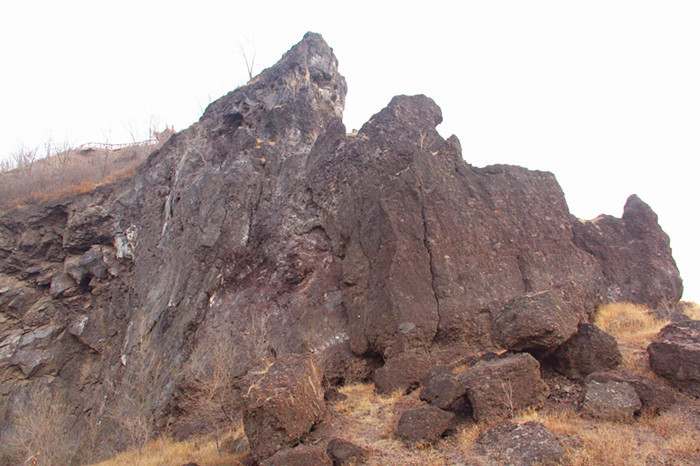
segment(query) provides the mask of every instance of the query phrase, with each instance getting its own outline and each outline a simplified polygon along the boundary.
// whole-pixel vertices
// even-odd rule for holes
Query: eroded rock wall
[[[2,215],[0,224],[0,407],[5,420],[32,393],[47,385],[66,395],[79,419],[113,417],[124,396],[143,407],[157,426],[182,423],[193,410],[192,395],[204,372],[223,361],[233,383],[232,400],[246,384],[246,376],[261,360],[296,353],[312,353],[329,381],[365,378],[382,362],[408,352],[437,360],[506,348],[545,356],[574,334],[580,322],[588,320],[612,283],[635,282],[635,269],[613,267],[604,235],[590,241],[587,225],[572,217],[553,174],[504,165],[475,168],[465,162],[456,136],[444,140],[434,128],[443,120],[439,107],[426,96],[397,96],[357,132],[349,135],[341,122],[346,86],[332,51],[319,35],[309,33],[278,62],[248,84],[211,103],[198,123],[177,134],[149,158],[135,178],[85,195]],[[607,220],[615,229],[620,221],[637,246],[626,255],[643,265],[643,275],[677,276],[666,238],[651,215],[635,216],[632,207],[621,220]],[[642,280],[633,295],[653,301],[680,297],[675,284],[645,292],[648,281]],[[665,251],[647,262],[638,251]]]

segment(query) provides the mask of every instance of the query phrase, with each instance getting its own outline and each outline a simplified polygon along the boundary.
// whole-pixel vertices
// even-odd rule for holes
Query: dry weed
[[[599,309],[594,323],[603,330],[614,336],[618,342],[635,345],[641,345],[646,346],[658,333],[660,329],[670,322],[664,319],[660,319],[652,315],[650,310],[645,306],[628,303],[612,303],[603,306]]]
[[[222,436],[211,435],[203,438],[194,438],[179,443],[165,436],[152,441],[139,450],[133,450],[122,453],[109,460],[97,464],[101,466],[113,466],[131,464],[147,466],[194,463],[204,465],[239,465],[248,452],[247,443],[242,425],[240,423]]]

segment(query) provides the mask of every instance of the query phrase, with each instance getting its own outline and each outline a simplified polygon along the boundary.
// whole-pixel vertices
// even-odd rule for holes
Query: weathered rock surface
[[[668,410],[676,402],[676,397],[672,390],[664,386],[638,376],[619,371],[613,370],[609,371],[594,372],[585,378],[587,383],[593,381],[601,383],[614,382],[621,382],[626,383],[633,387],[642,404],[642,410],[652,413],[662,412]]]
[[[362,448],[355,444],[346,440],[338,438],[333,438],[328,442],[327,451],[328,455],[332,459],[334,464],[341,466],[345,465],[362,464],[366,456],[366,451]]]
[[[443,366],[439,366],[432,369],[429,374],[424,380],[422,384],[422,389],[419,396],[421,400],[425,401],[436,407],[446,410],[450,409],[454,402],[467,393],[467,385],[459,376],[447,367]]]
[[[484,432],[477,438],[478,451],[499,465],[509,465],[522,466],[550,464],[560,464],[564,457],[564,450],[559,442],[541,423],[534,421],[519,424],[509,421],[505,421]]]
[[[538,355],[546,355],[570,338],[577,330],[577,326],[583,317],[582,312],[585,307],[585,303],[581,301],[581,291],[572,286],[526,294],[511,301],[502,309],[493,322],[493,330],[496,341],[505,348],[514,351],[528,351]]]
[[[481,361],[459,376],[467,388],[466,395],[472,407],[474,419],[478,421],[491,421],[512,416],[525,409],[542,407],[549,393],[548,387],[541,378],[540,371],[540,366],[537,360],[527,353],[520,353],[489,361]]]
[[[292,447],[302,439],[320,419],[325,409],[324,392],[321,384],[322,380],[321,370],[310,356],[289,355],[278,360],[248,389],[243,416],[243,424],[253,455],[258,459],[265,459],[282,449]]]
[[[605,277],[606,290],[605,297],[608,302],[629,302],[646,304],[655,307],[665,307],[676,304],[682,295],[683,287],[679,272],[671,253],[669,238],[659,225],[657,216],[650,207],[635,195],[631,195],[626,202],[622,218],[618,219],[608,215],[602,215],[591,221],[575,221],[573,225],[574,242],[597,258]]]
[[[642,404],[633,387],[625,382],[616,382],[612,381],[601,383],[595,381],[587,382],[585,387],[586,391],[585,397],[581,409],[583,415],[597,419],[616,421],[629,421],[641,408]]]
[[[300,445],[290,449],[280,451],[260,463],[260,466],[332,466],[333,462],[324,450],[319,447],[311,445]]]
[[[623,361],[615,338],[601,330],[593,324],[581,323],[578,327],[578,332],[558,348],[553,356],[556,362],[556,367],[562,374],[574,379],[582,379],[593,372],[614,369]]]
[[[654,372],[667,380],[676,387],[696,397],[700,397],[700,321],[694,320],[689,320],[684,322],[672,323],[662,329],[658,338],[651,342],[647,349],[651,367]]]
[[[231,405],[241,406],[245,376],[265,358],[304,353],[312,354],[328,380],[338,383],[389,373],[402,354],[449,351],[476,354],[507,348],[545,354],[570,337],[603,298],[604,285],[618,284],[639,297],[673,299],[668,240],[646,210],[630,202],[622,221],[632,249],[610,247],[619,255],[604,256],[608,234],[589,239],[587,227],[572,217],[553,174],[505,165],[476,168],[464,161],[457,137],[443,139],[435,128],[443,120],[439,107],[426,96],[397,96],[355,134],[347,134],[341,120],[347,88],[332,50],[318,34],[311,33],[253,81],[213,102],[196,124],[174,135],[143,164],[135,178],[100,187],[89,193],[0,215],[0,419],[9,419],[22,410],[27,395],[49,384],[80,417],[97,425],[126,395],[143,397],[144,411],[162,427],[176,425],[195,410],[190,402],[194,382],[181,375],[186,367],[212,368],[211,354],[224,354],[234,384]],[[635,266],[612,266],[605,257],[619,257]],[[38,335],[52,327],[50,342]],[[104,435],[118,435],[117,429],[107,426]]]
[[[373,378],[376,388],[379,393],[387,394],[399,391],[405,392],[410,389],[418,387],[420,383],[430,371],[430,360],[427,355],[415,354],[402,354],[390,359],[380,368],[375,371]]]
[[[441,438],[446,431],[452,427],[456,416],[452,413],[432,406],[426,406],[420,408],[408,410],[402,413],[398,423],[396,432],[397,436],[406,442],[420,444],[430,444],[435,442]]]

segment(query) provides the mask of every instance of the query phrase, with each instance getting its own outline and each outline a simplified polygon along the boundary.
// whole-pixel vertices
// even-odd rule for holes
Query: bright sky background
[[[208,103],[248,80],[239,42],[249,54],[256,52],[255,71],[270,66],[309,30],[321,33],[335,51],[349,86],[344,121],[349,130],[359,127],[397,94],[427,94],[442,107],[445,122],[438,128],[445,137],[453,133],[460,137],[466,161],[477,166],[505,162],[553,172],[562,186],[573,214],[586,219],[605,212],[619,217],[628,194],[636,193],[652,206],[669,236],[686,288],[684,299],[700,301],[699,195],[697,190],[700,147],[700,1],[687,1],[563,1],[520,0],[400,2],[220,1],[3,1],[0,10],[0,157],[7,157],[22,145],[28,147],[41,146],[48,140],[78,144],[95,141],[126,142],[147,137],[151,121],[181,130],[197,120]]]

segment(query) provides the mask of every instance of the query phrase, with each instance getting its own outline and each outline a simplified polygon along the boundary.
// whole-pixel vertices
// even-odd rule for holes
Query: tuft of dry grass
[[[630,303],[612,303],[603,306],[599,309],[594,323],[603,330],[610,334],[617,340],[622,357],[622,368],[631,373],[648,378],[661,381],[650,369],[648,359],[647,346],[670,321],[655,316],[650,309],[644,306]]]
[[[240,423],[230,431],[220,436],[213,435],[177,442],[167,437],[162,437],[147,443],[142,449],[134,449],[120,454],[111,459],[98,463],[99,466],[116,466],[128,464],[137,464],[141,466],[157,466],[171,464],[186,464],[192,462],[201,465],[239,465],[248,453],[247,446],[242,449],[235,447],[240,444],[248,445],[241,423]]]
[[[618,342],[637,345],[647,345],[669,321],[655,317],[647,307],[640,305],[628,303],[612,303],[603,306],[599,309],[594,323],[603,330],[614,336]]]
[[[700,320],[700,305],[694,302],[680,301],[680,308],[683,314],[694,320]]]

